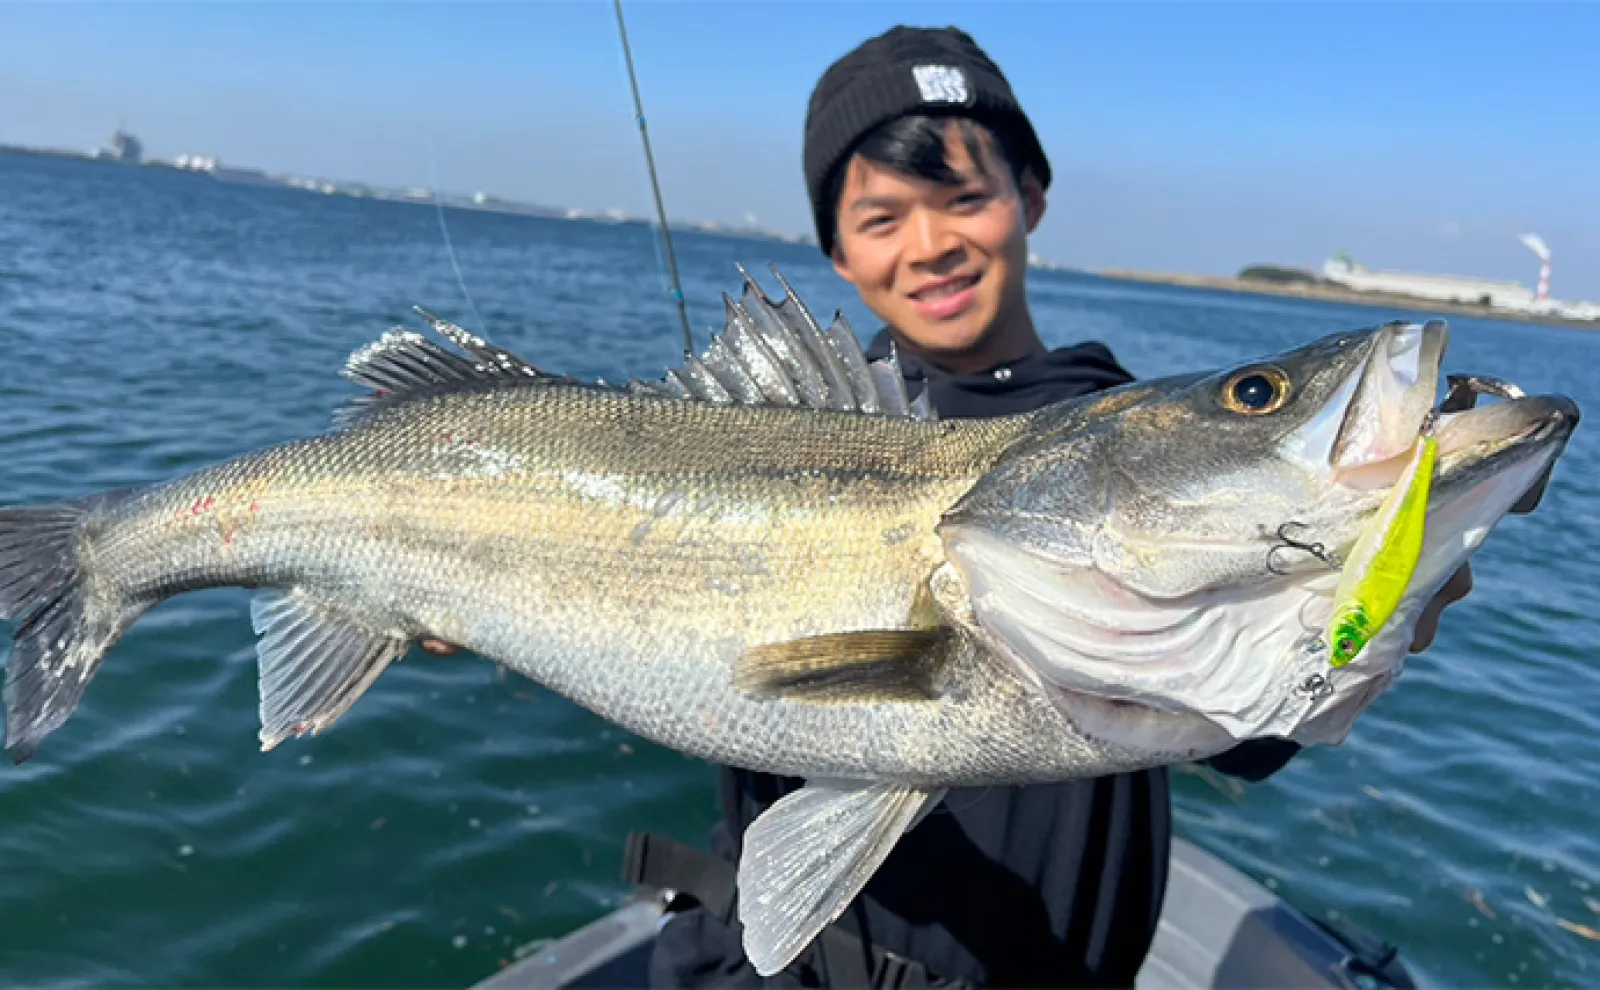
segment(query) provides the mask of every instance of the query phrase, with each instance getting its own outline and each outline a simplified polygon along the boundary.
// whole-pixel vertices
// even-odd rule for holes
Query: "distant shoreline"
[[[157,171],[191,176],[220,184],[291,190],[317,195],[541,219],[594,222],[599,224],[656,227],[659,222],[653,217],[633,216],[618,212],[601,212],[517,201],[480,192],[470,196],[420,188],[397,188],[343,180],[330,180],[266,172],[260,169],[215,165],[198,169],[163,160],[122,161],[66,149],[38,148],[0,143],[0,155],[72,160],[102,167]],[[813,236],[705,220],[697,221],[669,218],[670,230],[800,245],[816,245]]]
[[[1297,298],[1383,308],[1393,308],[1479,318],[1593,330],[1600,330],[1600,321],[1567,318],[1551,314],[1540,314],[1492,308],[1479,305],[1454,303],[1396,294],[1358,291],[1325,284],[1281,283],[1235,277],[1151,272],[1127,269],[1103,269],[1091,273],[1107,279],[1281,297]]]

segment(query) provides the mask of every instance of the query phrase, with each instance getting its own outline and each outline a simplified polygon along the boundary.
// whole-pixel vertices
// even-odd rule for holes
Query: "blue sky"
[[[1555,251],[1554,295],[1600,297],[1600,4],[1582,3],[804,3],[631,1],[624,7],[665,195],[674,218],[739,220],[751,213],[767,226],[803,231],[809,223],[799,164],[802,121],[810,88],[829,61],[894,23],[964,26],[1000,62],[1036,123],[1057,175],[1035,249],[1066,264],[1227,273],[1256,260],[1313,266],[1340,247],[1373,265],[1534,280],[1537,264],[1515,236],[1536,229]],[[649,192],[610,2],[557,3],[0,3],[0,141],[82,147],[98,144],[122,117],[156,155],[203,151],[235,163],[330,177],[491,192],[558,205],[650,211]]]

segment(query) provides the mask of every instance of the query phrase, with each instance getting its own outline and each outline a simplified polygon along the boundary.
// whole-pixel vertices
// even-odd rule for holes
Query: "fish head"
[[[1578,421],[1578,408],[1564,396],[1524,396],[1508,385],[1506,401],[1457,412],[1435,408],[1449,331],[1442,320],[1338,333],[1293,350],[1216,371],[1137,383],[1040,411],[1033,430],[1015,443],[942,519],[939,529],[948,558],[962,580],[978,635],[1050,693],[1086,733],[1135,750],[1204,756],[1250,738],[1273,736],[1305,744],[1336,744],[1401,670],[1422,608],[1479,546],[1489,531],[1548,471]],[[1422,431],[1433,430],[1439,446],[1420,557],[1393,616],[1347,665],[1332,666],[1324,635],[1347,554],[1404,474]]]

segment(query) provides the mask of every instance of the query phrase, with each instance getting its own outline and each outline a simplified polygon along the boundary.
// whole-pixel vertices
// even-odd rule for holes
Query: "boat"
[[[1419,987],[1392,945],[1353,928],[1343,928],[1308,917],[1241,872],[1187,840],[1173,838],[1168,887],[1152,948],[1135,982],[1135,990],[1199,990],[1213,988],[1393,988],[1409,990]],[[655,935],[671,917],[676,896],[670,891],[637,893],[615,911],[532,952],[476,985],[475,990],[601,990],[648,987],[648,959]]]

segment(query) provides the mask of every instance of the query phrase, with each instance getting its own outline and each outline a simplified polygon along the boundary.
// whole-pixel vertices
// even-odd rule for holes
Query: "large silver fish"
[[[1399,324],[1340,334],[1225,370],[1149,381],[1004,419],[943,422],[907,399],[897,362],[868,363],[842,319],[822,328],[789,291],[775,304],[750,279],[713,347],[657,382],[610,386],[556,377],[443,321],[429,320],[455,350],[398,329],[350,357],[345,375],[371,390],[342,411],[332,432],[235,458],[173,481],[46,506],[0,509],[0,618],[18,620],[4,685],[8,745],[20,760],[69,718],[105,653],[146,609],[178,593],[220,585],[262,588],[251,610],[259,640],[261,744],[327,728],[419,637],[438,637],[504,664],[643,737],[701,758],[812,781],[767,811],[746,834],[738,888],[746,951],[762,974],[783,968],[844,908],[896,842],[950,787],[1062,780],[1203,758],[1260,735],[1331,745],[1399,672],[1420,608],[1551,466],[1579,418],[1565,397],[1517,397],[1465,412],[1434,411],[1446,326]],[[1395,617],[1348,666],[1332,668],[1321,638],[1344,555],[1402,470],[1425,420],[1437,415],[1440,458],[1417,575]]]

